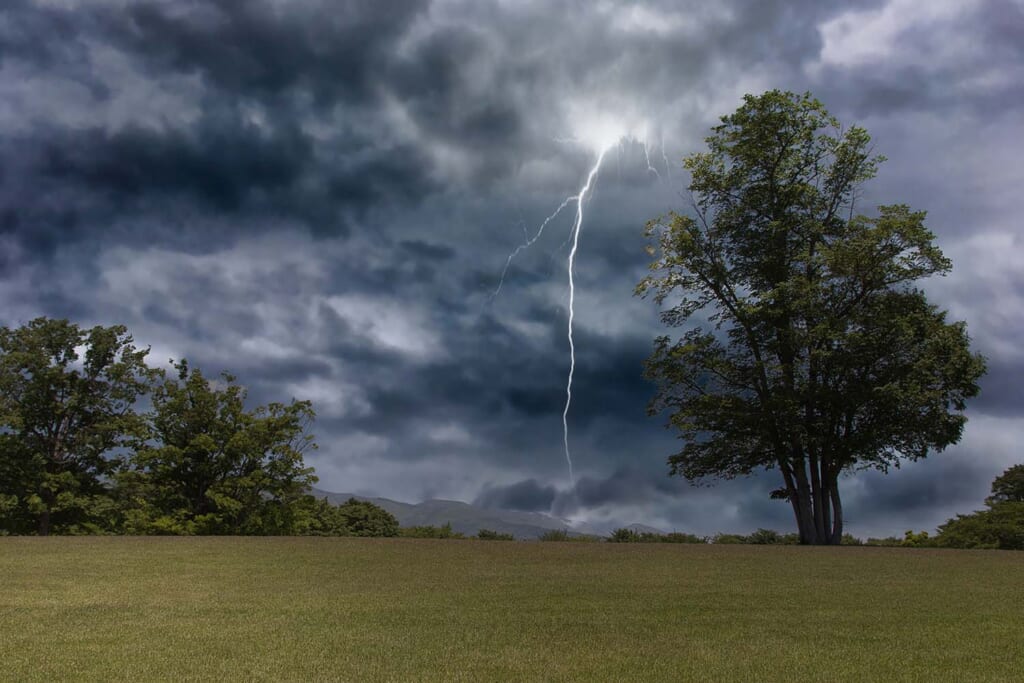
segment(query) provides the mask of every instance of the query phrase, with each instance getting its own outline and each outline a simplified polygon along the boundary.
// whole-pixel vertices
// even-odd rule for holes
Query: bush
[[[895,537],[875,538],[869,537],[864,545],[878,547],[899,547],[903,546],[903,539]]]
[[[702,544],[707,542],[705,538],[690,534],[679,532],[674,532],[666,534],[662,534],[651,532],[639,532],[626,528],[620,528],[614,530],[606,540],[610,542],[620,543],[627,542],[660,543],[677,543]]]
[[[929,535],[927,531],[923,531],[915,533],[911,530],[907,530],[901,545],[904,547],[929,547],[934,545],[933,540],[929,538]]]
[[[571,540],[567,531],[563,530],[551,530],[546,532],[539,537],[539,541],[550,542],[562,542]]]
[[[465,539],[466,537],[463,533],[453,531],[450,522],[440,527],[427,525],[421,526],[404,527],[399,530],[399,535],[408,538],[454,539]]]
[[[977,512],[970,515],[960,515],[940,526],[933,544],[939,547],[976,549],[987,549],[1024,550],[1024,502],[1004,502],[991,505],[989,509]]]
[[[607,540],[609,542],[621,543],[628,542],[640,542],[640,536],[636,531],[626,528],[619,528],[614,530]]]
[[[302,535],[333,536],[389,537],[398,536],[398,520],[384,509],[368,501],[362,501],[352,498],[340,505],[333,505],[325,499],[317,499],[309,495],[305,507],[305,517],[298,532]]]
[[[705,544],[708,542],[708,538],[682,532],[671,532],[660,537],[661,542],[670,543],[697,544]]]
[[[738,534],[729,534],[719,533],[714,536],[711,542],[715,544],[743,544],[747,543],[746,537]]]
[[[502,533],[487,529],[480,529],[476,537],[481,540],[510,541],[514,540],[513,534],[507,533]]]

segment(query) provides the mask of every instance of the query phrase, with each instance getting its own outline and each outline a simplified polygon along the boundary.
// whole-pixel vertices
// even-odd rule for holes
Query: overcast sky
[[[843,123],[864,125],[888,161],[865,191],[867,204],[904,203],[929,212],[928,224],[955,265],[951,275],[924,284],[933,299],[967,325],[990,367],[961,444],[885,476],[867,473],[842,480],[849,530],[860,537],[932,528],[954,514],[980,508],[993,476],[1024,459],[1024,258],[1018,206],[1024,175],[1024,5],[1021,0],[632,2],[520,0],[129,1],[5,0],[0,15],[0,320],[10,327],[44,314],[90,325],[125,323],[157,363],[184,356],[210,374],[230,369],[250,390],[253,402],[310,398],[318,412],[316,466],[321,488],[418,501],[432,496],[554,513],[601,524],[640,522],[698,533],[794,527],[788,504],[768,500],[777,472],[702,489],[668,477],[665,460],[679,442],[644,410],[653,389],[639,375],[659,326],[656,304],[631,295],[647,266],[643,223],[670,209],[687,209],[682,156],[699,150],[710,126],[739,106],[742,95],[777,88],[814,93]],[[517,252],[495,297],[507,260],[581,184],[608,143],[585,213],[575,274],[576,372],[568,429],[578,486],[570,492],[562,441],[562,412],[569,361],[567,260],[575,205],[565,207],[527,249]]]

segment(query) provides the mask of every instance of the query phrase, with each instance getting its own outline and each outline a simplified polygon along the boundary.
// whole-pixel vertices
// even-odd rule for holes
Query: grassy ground
[[[80,538],[0,538],[0,680],[351,680],[501,680],[958,681],[1023,680],[1024,663],[1024,553],[891,549],[444,541],[396,539]]]

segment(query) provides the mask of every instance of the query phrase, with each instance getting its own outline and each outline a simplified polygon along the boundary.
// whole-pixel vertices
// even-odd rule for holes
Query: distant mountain
[[[318,498],[325,498],[333,504],[339,504],[351,498],[371,502],[385,509],[397,518],[401,526],[441,526],[447,523],[456,531],[468,535],[476,535],[481,528],[503,533],[513,534],[518,539],[535,539],[552,530],[564,530],[573,535],[582,535],[593,532],[587,527],[573,526],[570,522],[543,513],[487,509],[457,501],[431,499],[418,504],[405,503],[384,498],[367,497],[344,493],[333,493],[314,488],[311,493]]]

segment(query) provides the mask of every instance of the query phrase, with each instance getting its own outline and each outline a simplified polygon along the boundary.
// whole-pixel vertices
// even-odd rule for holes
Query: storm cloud
[[[700,533],[790,526],[787,506],[767,499],[775,472],[701,489],[667,477],[666,457],[679,447],[674,434],[644,412],[652,388],[641,379],[641,365],[660,327],[655,304],[631,296],[647,265],[642,225],[667,210],[688,208],[681,157],[699,150],[710,126],[737,107],[743,94],[775,88],[814,92],[843,123],[864,125],[888,161],[865,191],[864,206],[901,201],[929,212],[928,223],[955,267],[951,276],[924,283],[933,300],[964,321],[990,367],[962,444],[885,476],[861,473],[844,481],[851,531],[866,536],[930,527],[980,504],[994,475],[1020,458],[1024,405],[1017,378],[1024,369],[1024,253],[1015,198],[1024,178],[1020,130],[1024,130],[1024,13],[1014,1],[719,2],[479,2],[475,0],[220,1],[10,0],[0,14],[0,286],[6,326],[49,314],[88,324],[126,323],[156,363],[185,356],[211,374],[229,369],[247,385],[254,401],[309,398],[318,410],[316,466],[321,488],[417,501],[431,496],[476,501],[484,506],[546,511],[599,524],[641,522]],[[567,484],[560,426],[568,362],[566,261],[573,206],[554,217],[533,244],[507,260],[578,187],[606,144],[612,144],[588,201],[576,272],[577,366],[569,428],[578,482]]]

